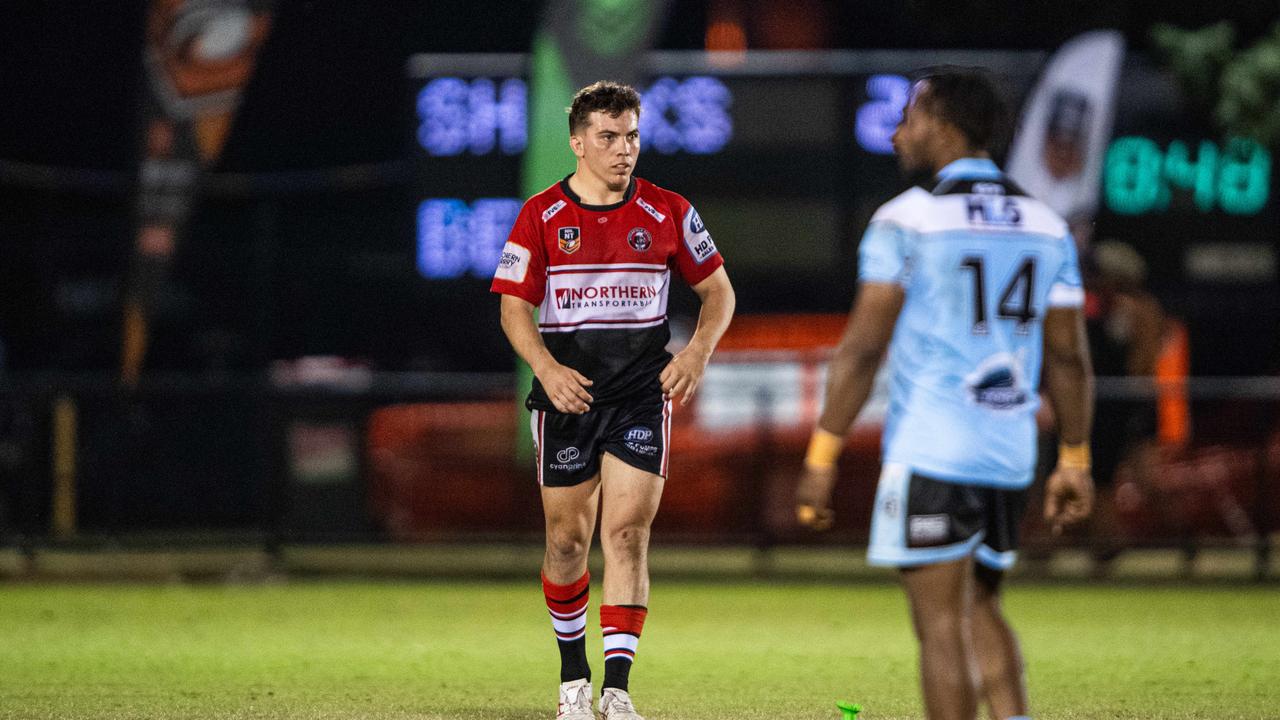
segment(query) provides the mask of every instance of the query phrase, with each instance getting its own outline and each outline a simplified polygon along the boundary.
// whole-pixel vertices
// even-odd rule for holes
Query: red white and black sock
[[[585,650],[585,632],[589,593],[589,572],[585,572],[580,579],[568,585],[558,585],[550,582],[543,573],[542,580],[545,599],[555,632],[561,657],[561,682],[568,682],[584,678],[590,681],[591,673]]]
[[[635,655],[647,613],[645,606],[633,605],[602,605],[600,610],[605,662],[605,679],[602,688],[616,688],[624,691],[628,689],[629,674]]]

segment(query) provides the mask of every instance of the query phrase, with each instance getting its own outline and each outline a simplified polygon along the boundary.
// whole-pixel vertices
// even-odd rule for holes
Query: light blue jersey
[[[1049,307],[1081,307],[1083,294],[1074,244],[1064,221],[1045,205],[1021,193],[990,160],[965,158],[943,168],[932,191],[915,186],[887,203],[874,214],[859,249],[859,281],[866,283],[894,283],[905,289],[905,299],[889,351],[890,395],[883,440],[884,463],[898,463],[940,480],[1010,489],[1024,488],[1031,482],[1036,452],[1035,417],[1041,368],[1043,319]]]

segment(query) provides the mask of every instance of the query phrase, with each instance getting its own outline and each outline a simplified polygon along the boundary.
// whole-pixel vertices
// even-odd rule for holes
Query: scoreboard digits
[[[1222,148],[1210,140],[1200,140],[1193,153],[1191,144],[1181,140],[1172,140],[1164,150],[1151,138],[1130,135],[1118,138],[1109,146],[1104,165],[1104,193],[1108,208],[1119,215],[1138,215],[1167,210],[1174,192],[1189,194],[1194,205],[1200,212],[1209,213],[1216,207],[1230,215],[1253,215],[1259,213],[1270,199],[1271,157],[1269,151],[1255,141],[1243,138],[1230,138]]]
[[[490,278],[497,264],[500,253],[522,205],[517,198],[482,198],[469,203],[457,198],[431,198],[420,203],[418,210],[417,268],[420,274],[427,279],[454,279],[469,275],[482,279]]]
[[[455,77],[441,77],[427,82],[419,93],[416,104],[419,119],[418,142],[430,156],[443,157],[457,156],[465,152],[475,155],[486,155],[498,149],[504,155],[517,155],[524,151],[527,141],[527,87],[523,79],[507,78],[498,83],[486,77],[469,80]]]
[[[672,154],[683,151],[690,154],[701,155],[717,153],[727,145],[732,137],[733,123],[729,110],[732,103],[732,96],[728,88],[718,79],[705,76],[696,76],[681,80],[671,77],[661,77],[642,93],[642,110],[640,118],[641,148],[651,148],[662,154]]]
[[[490,79],[486,78],[437,77],[427,82],[418,93],[416,106],[419,123],[417,135],[419,145],[431,157],[453,157],[466,153],[479,156],[499,152],[505,155],[520,155],[527,146],[527,83],[521,78]],[[641,134],[647,147],[663,154],[710,154],[720,152],[732,139],[733,123],[729,109],[732,104],[732,94],[722,81],[711,76],[695,76],[682,79],[666,76],[656,79],[649,88],[642,90]]]
[[[892,136],[900,120],[910,92],[910,82],[904,75],[878,74],[869,76],[866,83],[866,93],[869,100],[858,108],[855,117],[855,135],[860,146],[870,153],[888,155],[893,153]]]

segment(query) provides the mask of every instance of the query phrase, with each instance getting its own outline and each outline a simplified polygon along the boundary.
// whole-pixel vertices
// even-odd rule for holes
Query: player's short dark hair
[[[579,90],[574,96],[569,112],[569,129],[571,135],[588,124],[590,113],[601,111],[614,118],[627,111],[633,111],[639,116],[641,105],[640,94],[629,85],[613,81],[598,81]]]
[[[916,75],[915,82],[925,82],[926,86],[917,97],[916,102],[932,115],[956,127],[967,139],[974,148],[994,153],[999,151],[1007,131],[1007,107],[990,74],[981,68],[940,67],[926,70]]]

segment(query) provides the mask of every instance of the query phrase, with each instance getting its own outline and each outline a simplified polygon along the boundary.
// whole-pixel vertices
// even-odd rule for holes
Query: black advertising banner
[[[242,93],[252,75],[259,49],[264,44],[271,22],[270,0],[152,0],[147,20],[145,53],[148,96],[144,108],[142,153],[139,176],[138,201],[139,223],[130,273],[125,290],[121,366],[121,380],[132,387],[137,382],[145,360],[149,318],[191,208],[201,173],[218,160]]]

